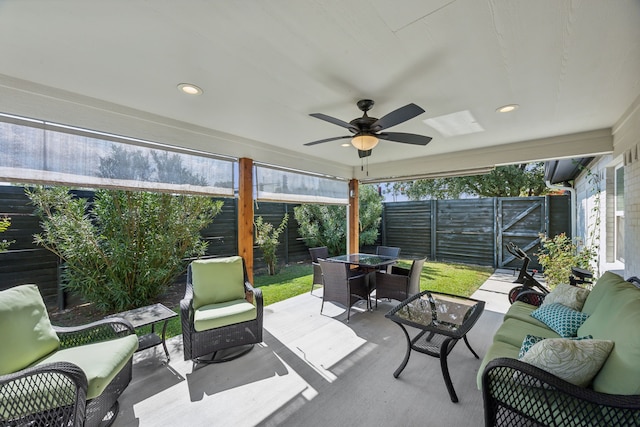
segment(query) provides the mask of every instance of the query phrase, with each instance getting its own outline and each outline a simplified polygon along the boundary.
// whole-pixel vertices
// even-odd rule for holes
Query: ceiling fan
[[[415,104],[411,103],[397,109],[380,118],[370,117],[366,114],[374,105],[374,100],[364,99],[357,102],[358,108],[364,112],[363,116],[348,122],[320,113],[312,113],[311,116],[348,129],[354,135],[334,137],[315,141],[304,144],[306,147],[326,142],[342,139],[351,139],[351,144],[358,149],[359,158],[370,157],[373,148],[377,145],[380,139],[396,142],[417,145],[427,145],[433,138],[415,134],[396,132],[388,132],[380,133],[380,131],[410,120],[426,111]]]

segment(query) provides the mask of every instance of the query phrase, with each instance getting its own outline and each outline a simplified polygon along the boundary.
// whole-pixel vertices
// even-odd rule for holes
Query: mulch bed
[[[112,313],[105,312],[97,309],[93,304],[88,303],[74,305],[61,311],[56,309],[49,309],[49,314],[52,324],[59,326],[78,326],[98,320]],[[158,302],[172,309],[178,307],[181,299],[184,297],[185,286],[185,282],[178,282],[169,287],[166,293],[158,298]]]

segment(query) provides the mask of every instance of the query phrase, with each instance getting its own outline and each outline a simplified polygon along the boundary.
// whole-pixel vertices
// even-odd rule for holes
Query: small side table
[[[466,335],[475,324],[483,311],[485,302],[449,294],[424,291],[407,299],[387,313],[386,317],[398,324],[403,331],[407,341],[407,347],[404,359],[393,375],[396,379],[406,366],[412,350],[435,357],[439,358],[444,381],[452,402],[458,402],[458,398],[453,386],[448,369],[447,357],[457,342],[462,339],[475,358],[479,358],[468,342]],[[404,325],[417,328],[420,332],[412,338]]]
[[[144,326],[151,325],[151,333],[139,337],[139,346],[137,352],[162,344],[167,358],[167,363],[170,359],[169,354],[166,344],[165,337],[168,320],[179,316],[177,313],[160,303],[152,305],[138,308],[108,316],[109,317],[118,317],[123,318],[130,322],[136,329]],[[155,330],[155,324],[163,322],[162,330],[160,336]]]

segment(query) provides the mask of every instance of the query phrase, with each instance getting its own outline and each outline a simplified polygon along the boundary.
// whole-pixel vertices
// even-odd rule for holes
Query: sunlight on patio
[[[461,403],[454,404],[449,399],[437,359],[413,353],[406,368],[397,380],[392,374],[404,357],[406,345],[402,331],[384,316],[397,302],[380,301],[378,311],[366,311],[364,301],[352,307],[351,322],[346,324],[346,310],[329,303],[325,304],[324,315],[320,315],[321,293],[319,289],[312,295],[307,293],[265,307],[263,343],[241,358],[222,364],[193,366],[191,361],[183,362],[181,335],[168,340],[172,360],[167,366],[161,347],[135,354],[133,380],[120,399],[120,412],[113,426],[204,425],[264,426],[279,425],[396,425],[401,421],[405,425],[423,424],[426,417],[451,425],[474,426],[483,417],[482,398],[475,384],[475,375],[480,364],[463,345],[456,346],[449,356],[452,379]],[[483,356],[503,315],[488,308],[469,334],[469,340],[476,351]],[[487,292],[497,300],[506,299],[494,283]],[[504,287],[511,286],[510,277],[505,276]]]

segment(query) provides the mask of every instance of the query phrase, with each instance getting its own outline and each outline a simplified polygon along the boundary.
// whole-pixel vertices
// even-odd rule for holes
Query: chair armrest
[[[516,359],[508,358],[497,358],[488,363],[482,375],[482,389],[485,411],[485,426],[510,426],[526,420],[545,425],[599,426],[618,425],[636,425],[640,417],[640,396],[611,395],[597,392],[589,388],[579,387],[541,369]]]
[[[49,425],[53,420],[60,425],[81,427],[84,423],[87,391],[88,385],[86,375],[77,365],[67,362],[55,362],[27,368],[14,373],[0,376],[0,424],[8,421],[8,425]]]
[[[262,311],[263,305],[263,300],[262,289],[253,287],[249,281],[245,281],[245,292],[247,295],[249,301],[253,303],[255,302],[256,306],[259,311]]]
[[[129,321],[121,318],[114,317],[100,320],[84,325],[68,327],[52,326],[60,339],[61,348],[68,348],[77,346],[87,344],[105,341],[122,337],[135,333],[135,329]]]
[[[376,272],[376,284],[385,287],[395,288],[398,287],[405,289],[409,280],[409,276],[404,275],[392,274],[381,272]]]
[[[390,274],[400,275],[405,276],[409,276],[410,274],[410,269],[408,269],[401,267],[393,265],[391,269]]]

